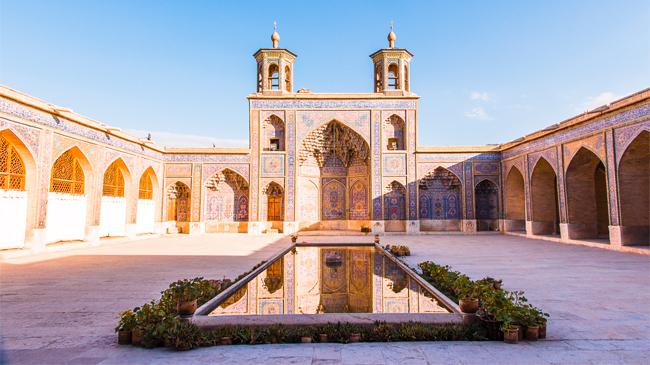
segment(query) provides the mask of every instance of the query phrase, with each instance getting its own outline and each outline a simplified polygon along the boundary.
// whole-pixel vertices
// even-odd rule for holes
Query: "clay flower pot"
[[[539,327],[537,326],[528,326],[526,329],[526,331],[525,336],[526,340],[535,341],[538,339],[539,335]]]
[[[460,310],[464,313],[475,313],[478,311],[479,305],[479,300],[475,298],[467,298],[463,299],[460,299],[459,304]]]
[[[231,337],[225,336],[220,339],[220,344],[223,345],[230,345],[232,344],[232,340]]]
[[[326,334],[320,334],[319,337],[319,342],[323,343],[328,342],[328,335]]]
[[[517,344],[519,341],[519,327],[517,326],[513,326],[508,328],[504,329],[504,342],[506,343],[513,344]]]
[[[131,343],[134,345],[140,345],[141,343],[143,334],[141,329],[139,328],[134,328],[132,331],[132,336]]]
[[[179,315],[191,315],[196,311],[197,307],[197,300],[195,299],[191,301],[187,301],[179,302],[177,306],[177,311]]]
[[[301,339],[301,343],[311,343],[312,341],[312,337],[310,336],[302,336]]]
[[[349,340],[351,343],[355,343],[360,341],[361,337],[360,333],[352,333],[349,338]]]
[[[538,336],[539,339],[545,339],[546,337],[546,326],[545,324],[543,325],[539,325]]]
[[[131,331],[122,330],[118,332],[118,344],[123,345],[127,345],[132,343],[132,331]]]

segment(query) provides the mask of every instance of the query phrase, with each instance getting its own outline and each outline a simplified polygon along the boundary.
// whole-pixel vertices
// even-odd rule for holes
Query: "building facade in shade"
[[[449,147],[417,146],[418,96],[410,89],[411,52],[396,47],[392,30],[388,37],[388,47],[372,53],[372,93],[328,94],[294,89],[294,67],[298,55],[279,46],[279,35],[274,31],[272,48],[262,48],[254,54],[256,65],[256,92],[249,95],[250,148],[192,148],[164,147],[6,87],[0,87],[0,236],[0,249],[22,248],[40,250],[53,242],[78,240],[96,242],[102,237],[158,233],[236,232],[253,234],[278,233],[288,234],[308,230],[356,230],[367,227],[375,233],[394,232],[416,233],[438,231],[474,232],[479,231],[525,232],[530,235],[556,235],[563,240],[602,239],[614,246],[648,244],[650,220],[650,88],[499,146]]]

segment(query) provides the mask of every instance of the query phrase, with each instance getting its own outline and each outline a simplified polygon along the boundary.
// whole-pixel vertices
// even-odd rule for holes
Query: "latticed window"
[[[25,167],[22,160],[13,146],[4,137],[0,136],[0,189],[5,190],[25,190]]]
[[[124,178],[122,173],[116,162],[113,162],[109,167],[104,175],[103,186],[103,196],[118,197],[124,197]]]
[[[139,199],[145,199],[149,200],[153,199],[153,186],[151,178],[148,173],[146,173],[142,175],[142,176],[139,183]]]
[[[53,192],[77,195],[84,195],[84,173],[78,160],[71,151],[67,151],[55,161],[52,170],[51,184],[50,191]]]

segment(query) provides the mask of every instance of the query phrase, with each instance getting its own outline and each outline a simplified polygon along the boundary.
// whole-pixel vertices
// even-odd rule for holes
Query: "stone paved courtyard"
[[[413,254],[408,260],[412,265],[428,259],[449,265],[476,278],[487,276],[502,278],[507,289],[524,289],[530,301],[550,312],[548,340],[508,345],[498,342],[440,342],[264,345],[203,348],[186,352],[176,352],[165,349],[150,350],[117,346],[113,330],[119,312],[154,298],[173,280],[200,275],[209,278],[234,277],[290,243],[287,238],[234,235],[207,235],[203,236],[174,236],[122,243],[107,243],[102,246],[32,258],[14,259],[0,264],[0,312],[4,353],[0,363],[23,364],[200,364],[214,363],[235,364],[491,364],[650,364],[650,259],[646,256],[502,235],[473,235],[385,236],[381,243],[407,243]],[[300,241],[339,242],[369,241],[372,237],[304,236]]]

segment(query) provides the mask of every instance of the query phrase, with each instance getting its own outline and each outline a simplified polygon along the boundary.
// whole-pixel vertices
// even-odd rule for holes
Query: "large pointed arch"
[[[177,180],[167,185],[165,189],[165,219],[169,222],[174,222],[166,228],[172,232],[176,231],[180,233],[189,233],[189,223],[191,216],[191,190],[189,186],[181,181]]]
[[[121,197],[129,196],[130,191],[132,184],[132,179],[130,170],[124,160],[120,156],[111,162],[106,168],[103,173],[103,177],[102,196]]]
[[[156,224],[160,219],[160,215],[155,213],[160,211],[160,190],[158,178],[153,168],[150,166],[144,170],[140,176],[138,184],[138,191],[136,211],[136,230],[138,234],[147,233],[154,233],[158,231]]]
[[[102,196],[100,208],[100,217],[99,233],[100,237],[123,236],[127,235],[127,220],[128,200],[132,199],[133,195],[131,190],[133,185],[131,174],[126,164],[122,158],[118,157],[107,166],[103,174],[102,187]]]
[[[46,242],[52,242],[74,240],[83,240],[86,236],[86,226],[92,224],[92,219],[88,213],[92,211],[95,200],[91,198],[93,191],[93,170],[90,162],[78,146],[74,146],[59,155],[52,165],[50,180],[50,192],[48,196],[46,228]]]
[[[484,178],[477,183],[474,188],[475,208],[477,224],[477,230],[482,231],[498,231],[499,205],[499,189],[497,184],[488,178]]]
[[[570,239],[608,239],[609,216],[607,186],[605,165],[595,153],[589,149],[581,147],[573,156],[566,169],[566,187],[568,215],[568,233]]]
[[[544,157],[540,157],[533,168],[530,180],[531,208],[531,226],[532,234],[541,235],[559,235],[559,211],[557,177],[555,171],[550,163]]]
[[[628,145],[619,161],[618,176],[621,224],[621,243],[626,244],[641,244],[646,245],[650,244],[650,169],[650,131],[642,130]]]
[[[384,215],[385,231],[396,231],[400,232],[405,231],[405,220],[407,219],[406,204],[406,189],[403,184],[393,179],[385,188],[384,201]]]
[[[36,214],[27,214],[35,211],[37,194],[35,189],[37,177],[35,160],[29,149],[13,131],[6,129],[0,132],[0,205],[3,207],[0,212],[0,249],[19,248],[24,246],[27,233],[34,228],[36,221]]]
[[[236,222],[244,222],[248,221],[249,197],[249,185],[245,178],[235,171],[225,167],[208,178],[205,183],[205,194],[204,214],[206,222],[206,231],[218,232],[219,231],[240,231],[243,226],[228,224]]]
[[[512,166],[508,172],[505,179],[504,200],[505,219],[504,226],[505,231],[525,231],[525,181],[522,173],[516,166]]]
[[[418,193],[420,228],[423,231],[456,231],[460,230],[460,224],[462,205],[462,184],[460,179],[455,173],[448,169],[438,165],[434,170],[430,171],[419,180],[418,187]]]

